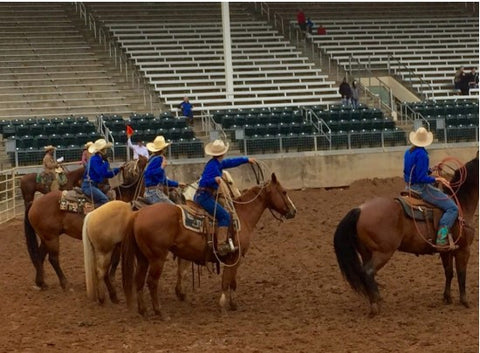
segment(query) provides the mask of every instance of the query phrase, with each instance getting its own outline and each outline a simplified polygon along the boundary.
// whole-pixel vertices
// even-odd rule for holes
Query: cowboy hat
[[[153,142],[149,143],[146,144],[147,149],[151,152],[157,152],[162,150],[169,146],[172,143],[166,143],[165,138],[162,136],[157,136],[154,140]]]
[[[108,142],[104,139],[97,139],[93,144],[88,147],[88,152],[91,153],[95,153],[104,149],[112,147],[113,144],[109,142],[107,143]]]
[[[204,149],[205,150],[205,154],[212,156],[219,156],[223,155],[227,152],[229,148],[229,143],[225,144],[222,140],[217,139],[207,144]]]
[[[433,136],[432,132],[428,131],[423,127],[421,127],[414,131],[410,132],[409,137],[410,142],[415,146],[420,147],[425,147],[430,145],[433,141]]]
[[[93,143],[94,142],[90,141],[86,143],[85,142],[84,149],[88,149]]]
[[[56,147],[52,145],[46,145],[48,146],[44,146],[44,149],[45,151],[54,150],[56,149]]]

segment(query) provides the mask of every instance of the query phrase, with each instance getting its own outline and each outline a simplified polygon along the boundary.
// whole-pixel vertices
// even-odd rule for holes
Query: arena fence
[[[24,210],[23,201],[19,184],[21,175],[18,168],[9,169],[0,171],[0,224],[4,223],[14,218],[19,215],[23,214]]]

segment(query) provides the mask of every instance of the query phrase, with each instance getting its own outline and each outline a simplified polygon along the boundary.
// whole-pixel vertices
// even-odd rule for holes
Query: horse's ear
[[[277,178],[275,174],[276,173],[272,173],[271,178],[271,182],[273,183],[277,183]]]

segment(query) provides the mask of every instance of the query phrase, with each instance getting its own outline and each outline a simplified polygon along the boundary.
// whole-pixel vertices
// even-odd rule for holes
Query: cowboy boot
[[[450,247],[448,243],[448,235],[449,231],[447,226],[441,226],[438,230],[436,240],[437,250],[440,251],[446,251],[450,250]]]
[[[218,227],[217,232],[217,251],[219,255],[220,256],[224,256],[228,254],[231,250],[231,248],[229,244],[227,239],[228,237],[228,227]]]

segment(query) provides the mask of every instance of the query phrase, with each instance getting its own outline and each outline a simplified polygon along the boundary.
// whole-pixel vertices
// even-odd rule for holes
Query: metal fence
[[[21,175],[19,174],[19,170],[16,168],[0,171],[0,224],[4,223],[14,218],[18,215],[23,214],[24,210],[23,201],[19,185]]]

